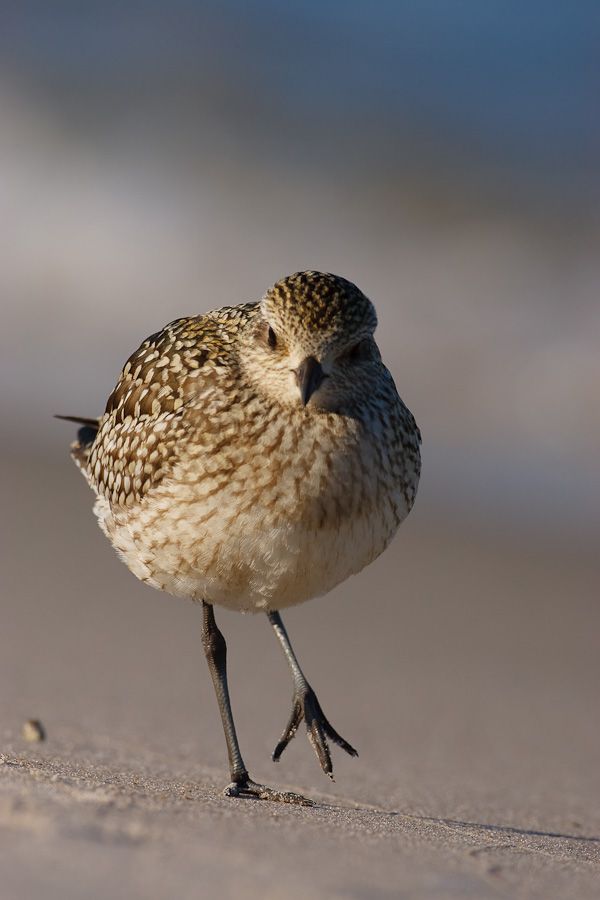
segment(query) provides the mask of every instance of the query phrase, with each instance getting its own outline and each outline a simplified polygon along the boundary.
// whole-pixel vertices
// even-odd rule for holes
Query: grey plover
[[[326,593],[382,554],[414,503],[420,472],[420,435],[413,416],[401,400],[373,337],[378,320],[372,303],[353,283],[331,274],[305,270],[277,282],[261,301],[213,310],[203,315],[177,319],[143,342],[127,362],[99,420],[68,417],[82,425],[71,453],[96,495],[95,511],[102,529],[133,573],[151,586],[200,602],[203,608],[203,646],[215,688],[227,744],[231,782],[224,791],[229,796],[248,795],[286,802],[311,803],[297,794],[270,789],[250,779],[237,741],[227,685],[225,641],[215,622],[213,605],[267,614],[294,678],[293,712],[272,757],[277,761],[304,718],[310,739],[324,772],[333,776],[329,741],[355,756],[357,751],[330,726],[295,657],[279,611]]]

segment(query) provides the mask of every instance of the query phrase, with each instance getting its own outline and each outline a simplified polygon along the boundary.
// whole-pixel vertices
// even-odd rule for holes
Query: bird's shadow
[[[586,842],[600,845],[600,837],[522,828],[511,826],[472,822],[460,820],[420,816],[405,815],[400,813],[394,813],[394,815],[401,815],[405,818],[418,822],[441,825],[458,829],[474,829],[492,834],[504,834],[508,836],[525,837],[536,837]]]
[[[356,804],[350,801],[341,808],[351,809],[378,814],[384,819],[396,819],[415,826],[433,826],[458,832],[465,832],[469,830],[492,836],[504,835],[508,838],[521,838],[526,837],[580,842],[600,846],[600,836],[585,835],[538,829],[521,828],[514,826],[475,822],[465,820],[412,814],[366,805]],[[336,804],[331,804],[332,808],[336,808]]]

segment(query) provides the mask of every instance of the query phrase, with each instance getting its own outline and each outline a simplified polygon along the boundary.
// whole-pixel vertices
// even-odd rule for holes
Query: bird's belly
[[[111,511],[106,501],[99,499],[95,507],[101,526],[133,573],[146,583],[175,595],[222,605],[235,610],[260,611],[285,608],[324,594],[353,574],[358,573],[386,548],[406,512],[401,495],[380,497],[377,503],[361,504],[362,510],[356,504],[339,502],[298,510],[291,516],[284,501],[267,509],[258,506],[233,514],[221,495],[219,503],[191,498],[189,503],[175,505],[158,495],[125,516]]]

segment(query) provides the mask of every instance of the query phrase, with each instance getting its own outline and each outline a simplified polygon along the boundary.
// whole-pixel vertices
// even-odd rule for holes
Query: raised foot
[[[254,796],[260,799],[293,804],[311,807],[315,805],[314,801],[292,792],[284,792],[274,790],[264,785],[257,783],[248,778],[240,783],[233,782],[224,789],[223,794],[229,797],[250,796]]]
[[[323,771],[333,780],[331,756],[327,738],[339,746],[351,756],[358,756],[357,751],[343,738],[332,727],[323,713],[314,691],[307,685],[305,689],[299,691],[294,695],[292,713],[287,726],[273,754],[272,761],[277,761],[286,747],[294,736],[301,722],[305,719],[309,739],[317,755]]]

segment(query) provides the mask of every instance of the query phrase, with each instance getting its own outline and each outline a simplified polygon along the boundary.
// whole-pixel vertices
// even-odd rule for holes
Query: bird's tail
[[[96,437],[99,427],[99,419],[71,416],[57,415],[54,417],[64,420],[77,423],[82,426],[78,431],[76,439],[71,446],[71,454],[75,462],[87,479],[88,475],[87,466],[90,451]]]

